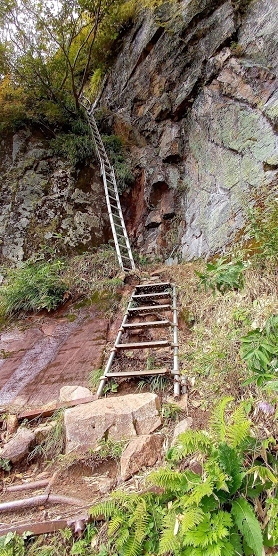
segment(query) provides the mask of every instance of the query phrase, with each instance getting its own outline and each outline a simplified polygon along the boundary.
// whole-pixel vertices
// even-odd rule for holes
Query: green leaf
[[[242,535],[245,542],[250,549],[253,550],[255,556],[263,556],[264,553],[263,548],[263,541],[261,528],[259,523],[256,517],[252,506],[248,503],[246,499],[242,498],[238,498],[232,503],[232,507],[231,512],[233,516],[235,522],[238,528]]]

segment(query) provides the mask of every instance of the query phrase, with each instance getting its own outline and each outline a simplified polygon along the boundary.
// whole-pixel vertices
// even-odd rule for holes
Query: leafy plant
[[[42,309],[46,309],[50,311],[54,309],[63,302],[64,297],[67,287],[60,275],[64,265],[60,260],[52,263],[43,262],[39,263],[25,263],[21,268],[13,269],[8,272],[6,285],[2,286],[0,290],[0,302],[1,312],[7,315],[17,314],[24,311],[38,311]]]
[[[274,512],[274,507],[270,502],[268,510],[265,503],[266,493],[271,494],[274,500],[277,486],[276,469],[272,469],[265,450],[263,464],[260,455],[261,447],[250,434],[251,423],[246,415],[246,404],[242,403],[234,410],[229,419],[225,416],[226,406],[233,398],[225,398],[215,409],[211,418],[209,432],[189,430],[179,436],[175,445],[168,453],[169,466],[150,473],[148,480],[149,487],[141,494],[128,493],[117,491],[107,500],[93,506],[90,511],[94,519],[104,515],[108,527],[107,534],[112,548],[120,556],[139,556],[155,554],[169,556],[235,556],[240,554],[262,556],[266,536],[270,537],[267,542],[273,543],[275,538],[276,519],[271,517]],[[271,525],[265,534],[256,514],[257,507],[261,512],[267,512]],[[202,468],[202,474],[196,474],[185,465],[192,457],[198,460]]]
[[[182,412],[182,411],[181,407],[174,403],[171,403],[167,402],[169,403],[164,403],[162,404],[161,413],[162,418],[167,421],[171,421],[171,420],[175,421],[179,416]]]
[[[246,268],[246,263],[239,260],[235,261],[228,261],[224,258],[220,258],[215,262],[209,262],[206,266],[206,272],[202,273],[195,270],[200,279],[200,286],[204,287],[206,291],[210,288],[213,292],[218,291],[222,293],[222,294],[229,290],[236,290],[241,289],[244,285],[244,278],[243,274]]]
[[[6,458],[1,458],[0,456],[0,469],[2,469],[7,472],[11,470],[11,465],[10,460]]]
[[[92,455],[98,457],[96,458],[102,460],[111,459],[119,459],[126,445],[126,441],[117,441],[113,440],[109,439],[103,439],[99,441],[97,448],[92,451]]]
[[[121,139],[115,135],[102,135],[102,140],[107,151],[108,156],[112,165],[114,166],[115,174],[117,182],[118,189],[120,194],[128,187],[134,183],[134,177],[131,171],[131,166],[126,160],[124,149]]]
[[[7,535],[0,537],[0,556],[24,556],[25,552],[24,543],[24,538],[10,531]]]
[[[270,387],[278,388],[278,373],[278,316],[274,315],[267,320],[264,328],[262,330],[258,328],[249,332],[245,336],[241,338],[241,356],[246,363],[248,367],[252,372],[252,377],[245,381],[245,385],[255,381],[260,386],[261,386],[268,382]]]
[[[278,247],[278,229],[277,225],[278,215],[278,202],[277,197],[273,198],[265,198],[264,200],[262,196],[260,198],[261,205],[248,210],[248,216],[249,222],[246,231],[251,241],[249,246],[249,250],[252,254],[252,258],[260,264],[265,265],[267,262],[275,266],[277,265]]]
[[[31,451],[28,457],[28,462],[35,458],[42,455],[44,459],[52,460],[59,456],[64,451],[65,443],[64,416],[64,412],[61,408],[53,413],[52,418],[48,421],[55,425],[51,427],[49,433],[45,437],[40,444],[36,445],[32,452]]]

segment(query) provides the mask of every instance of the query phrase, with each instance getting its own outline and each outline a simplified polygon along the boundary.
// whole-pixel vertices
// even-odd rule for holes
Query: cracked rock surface
[[[273,0],[253,0],[249,3],[215,0],[183,0],[174,10],[172,4],[164,4],[141,19],[125,38],[123,47],[111,71],[99,104],[109,110],[116,126],[125,136],[124,127],[132,130],[131,149],[138,178],[136,184],[141,206],[141,218],[133,218],[128,229],[141,252],[152,256],[161,255],[166,259],[178,245],[180,254],[185,259],[210,255],[225,249],[244,225],[248,207],[253,204],[262,190],[271,192],[277,186],[278,164],[277,133],[278,109],[277,51],[278,41],[278,4]],[[135,195],[131,192],[126,198],[126,204],[131,203]],[[163,218],[161,206],[169,217]]]

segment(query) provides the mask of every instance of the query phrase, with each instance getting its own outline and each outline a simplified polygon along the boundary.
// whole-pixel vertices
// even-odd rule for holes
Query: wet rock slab
[[[45,318],[42,323],[39,318],[33,320],[33,326],[26,330],[15,329],[0,336],[0,352],[2,356],[0,360],[0,408],[12,404],[18,406],[38,407],[54,401],[58,401],[61,387],[65,385],[73,385],[88,386],[88,377],[91,370],[101,367],[103,352],[105,345],[108,325],[107,321],[92,308],[79,314],[74,322],[70,322],[65,318]]]

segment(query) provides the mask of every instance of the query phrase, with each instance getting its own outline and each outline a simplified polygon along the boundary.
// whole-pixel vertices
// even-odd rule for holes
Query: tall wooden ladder
[[[96,153],[98,157],[100,165],[108,211],[115,247],[119,264],[123,271],[128,272],[135,269],[135,265],[128,236],[122,212],[114,170],[109,160],[96,123],[93,113],[93,107],[88,99],[82,96],[82,104],[85,109],[90,128],[94,142]]]
[[[115,344],[111,351],[104,373],[100,380],[100,384],[97,393],[97,398],[102,395],[106,383],[110,379],[130,378],[170,374],[174,376],[174,396],[178,397],[180,393],[180,379],[178,359],[178,330],[176,286],[168,282],[137,285],[132,294],[116,338]],[[142,350],[147,350],[148,356],[144,359],[139,357],[139,351],[135,356],[136,350],[140,350],[142,356]],[[167,362],[165,367],[159,366],[161,359]],[[130,341],[130,336],[137,336],[136,341]],[[151,368],[148,368],[147,359],[151,360]],[[168,354],[162,354],[167,347]],[[124,353],[128,353],[128,357],[124,357]]]

